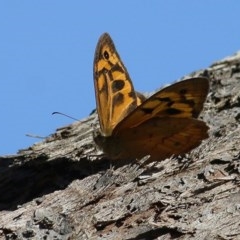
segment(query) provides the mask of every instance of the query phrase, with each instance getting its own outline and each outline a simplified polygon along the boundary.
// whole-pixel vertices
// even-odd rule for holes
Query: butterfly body
[[[151,155],[151,160],[162,160],[173,155],[180,155],[185,153],[198,146],[202,140],[208,137],[208,128],[205,122],[197,119],[201,111],[208,92],[209,84],[208,79],[202,77],[185,80],[174,84],[159,91],[147,99],[146,99],[135,91],[127,70],[121,60],[109,35],[106,33],[100,37],[96,50],[94,64],[94,78],[96,99],[100,125],[100,132],[95,137],[95,141],[102,149],[107,156],[112,159],[132,159],[141,158],[147,155]]]

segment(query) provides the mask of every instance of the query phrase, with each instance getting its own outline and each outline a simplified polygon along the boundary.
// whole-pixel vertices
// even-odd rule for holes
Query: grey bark
[[[0,157],[0,239],[7,239],[182,239],[240,239],[240,53],[215,63],[206,69],[195,72],[186,77],[206,76],[210,78],[211,84],[211,89],[201,116],[210,128],[208,139],[184,157],[167,159],[157,163],[144,164],[146,159],[136,162],[128,162],[121,164],[107,160],[96,147],[92,138],[93,132],[98,126],[96,113],[83,120],[61,128],[43,141],[33,145],[27,149],[21,150],[16,155]]]

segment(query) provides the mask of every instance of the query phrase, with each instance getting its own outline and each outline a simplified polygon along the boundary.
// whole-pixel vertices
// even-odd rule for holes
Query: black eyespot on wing
[[[107,61],[109,58],[109,53],[106,51],[104,51],[103,56]]]
[[[193,100],[184,100],[183,103],[185,103],[191,107],[193,108],[195,105],[195,101]]]
[[[152,108],[141,108],[141,112],[142,111],[146,114],[152,114],[152,113],[154,109]]]
[[[183,95],[184,95],[188,92],[187,89],[182,89],[178,92]]]
[[[158,98],[160,97],[156,98],[158,101],[167,103],[167,106],[170,107],[174,104],[174,101],[170,100],[172,99],[168,97],[162,98]]]
[[[125,85],[125,82],[122,80],[116,80],[112,82],[112,92],[115,93],[123,89]]]
[[[119,92],[119,93],[116,94],[113,98],[113,106],[116,106],[122,104],[124,100],[124,95],[123,94]]]
[[[179,142],[174,142],[174,146],[177,147],[181,146],[181,143]]]
[[[136,94],[134,91],[132,91],[128,93],[128,96],[131,98],[135,98]]]
[[[182,111],[178,109],[172,108],[168,108],[168,110],[167,108],[165,112],[170,115],[176,115],[182,113]]]
[[[112,66],[112,70],[113,72],[116,71],[123,73],[125,73],[125,71],[122,67],[122,66],[117,63],[116,64]]]

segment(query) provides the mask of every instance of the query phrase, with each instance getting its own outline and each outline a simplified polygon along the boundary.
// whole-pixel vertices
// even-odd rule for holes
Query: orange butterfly
[[[127,70],[120,58],[112,40],[108,33],[104,33],[100,38],[96,48],[94,63],[94,79],[96,100],[101,132],[96,135],[94,139],[96,143],[100,146],[106,155],[112,159],[137,159],[150,155],[152,161],[162,160],[173,155],[180,155],[185,153],[198,146],[202,140],[208,137],[208,128],[205,122],[196,119],[199,115],[203,107],[209,88],[209,83],[208,79],[201,77],[193,78],[176,83],[159,91],[147,99],[135,91]]]

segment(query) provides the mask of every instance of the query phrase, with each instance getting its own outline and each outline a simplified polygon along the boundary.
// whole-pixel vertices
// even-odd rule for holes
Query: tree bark
[[[240,108],[240,53],[215,63],[208,68],[191,74],[184,78],[202,76],[210,77],[211,88],[201,116],[210,128],[208,138],[199,147],[182,157],[168,159],[155,163],[145,164],[147,157],[138,162],[117,163],[108,161],[95,145],[92,137],[93,131],[98,127],[97,116],[95,112],[86,119],[58,129],[51,136],[27,149],[21,150],[16,155],[0,157],[0,239],[7,239],[240,239]]]

